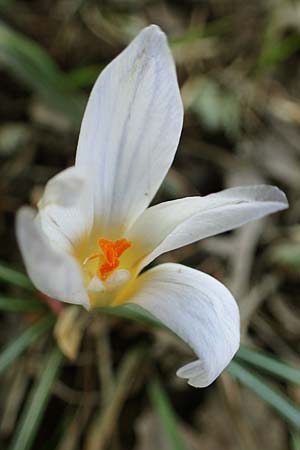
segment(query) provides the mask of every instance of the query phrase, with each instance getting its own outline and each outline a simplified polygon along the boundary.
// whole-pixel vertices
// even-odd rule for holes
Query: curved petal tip
[[[143,273],[136,281],[123,299],[122,303],[130,302],[140,306],[149,312],[188,344],[196,353],[198,360],[188,364],[178,370],[177,376],[188,379],[189,384],[196,387],[205,387],[213,382],[230,362],[238,349],[240,341],[240,322],[238,306],[228,289],[221,283],[209,275],[182,265],[170,263],[160,265]]]
[[[280,209],[280,210],[285,209],[289,207],[289,203],[286,195],[283,191],[276,186],[267,186],[265,187],[270,189],[270,200],[272,200],[281,204],[282,205]]]

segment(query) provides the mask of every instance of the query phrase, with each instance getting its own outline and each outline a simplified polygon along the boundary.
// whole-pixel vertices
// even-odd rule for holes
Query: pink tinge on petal
[[[56,316],[59,316],[65,307],[64,303],[62,303],[62,302],[52,298],[43,293],[39,292],[39,296],[42,302],[46,304]]]

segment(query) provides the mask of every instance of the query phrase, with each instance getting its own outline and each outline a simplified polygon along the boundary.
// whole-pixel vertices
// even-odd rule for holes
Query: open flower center
[[[91,261],[95,259],[99,259],[99,262],[97,272],[97,276],[103,281],[107,280],[108,277],[119,267],[120,263],[119,259],[121,256],[132,244],[131,242],[124,238],[114,241],[107,239],[98,239],[97,241],[100,251],[92,254],[84,260],[83,264],[85,265]]]

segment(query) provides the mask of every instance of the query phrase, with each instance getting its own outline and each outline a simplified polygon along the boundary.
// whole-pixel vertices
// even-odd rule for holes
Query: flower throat
[[[97,276],[104,282],[112,273],[115,269],[119,267],[120,262],[119,259],[126,250],[131,247],[132,243],[123,237],[122,239],[114,241],[107,239],[98,239],[97,241],[100,251],[93,254],[86,258],[83,263],[84,265],[93,260],[99,258],[99,263],[97,271]]]

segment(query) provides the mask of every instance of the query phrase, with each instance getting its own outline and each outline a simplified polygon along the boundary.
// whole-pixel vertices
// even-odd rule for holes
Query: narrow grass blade
[[[291,430],[290,435],[291,450],[299,450],[300,448],[300,432],[298,431]]]
[[[291,55],[298,51],[300,47],[300,41],[298,33],[294,33],[286,37],[270,36],[263,42],[261,54],[258,60],[258,73],[263,74],[267,71],[273,69],[277,65],[285,60]]]
[[[295,405],[288,398],[278,391],[269,386],[265,380],[249,370],[236,361],[232,361],[227,370],[234,378],[257,394],[263,400],[277,411],[288,423],[299,430],[300,428],[300,409]]]
[[[35,289],[28,277],[24,274],[12,268],[8,267],[4,264],[0,262],[0,280],[20,287],[26,289],[33,291],[35,290]]]
[[[0,296],[0,311],[14,312],[21,313],[33,311],[47,310],[47,306],[41,301],[37,299],[33,298],[28,299],[24,298],[19,298],[3,296]]]
[[[28,347],[48,330],[50,329],[54,322],[54,317],[51,315],[47,315],[46,317],[25,330],[24,332],[10,343],[1,351],[0,356],[0,373],[4,371],[15,359],[25,351]]]
[[[281,243],[273,246],[267,251],[266,255],[269,261],[274,264],[279,265],[277,266],[288,268],[288,270],[299,273],[300,265],[300,245],[293,242],[287,243]]]
[[[242,346],[236,356],[236,358],[254,366],[262,370],[263,371],[288,382],[291,382],[296,384],[300,384],[300,369],[295,368],[275,358],[271,355],[266,354],[253,349]]]
[[[36,93],[42,97],[53,107],[68,116],[76,127],[79,126],[85,102],[85,97],[72,88],[64,74],[45,50],[36,43],[25,36],[17,32],[0,22],[0,63],[11,71]]]
[[[82,88],[92,87],[99,75],[102,70],[103,70],[104,66],[100,65],[92,65],[88,66],[82,67],[74,69],[66,74],[67,79],[71,86],[77,89]]]
[[[178,428],[177,420],[176,415],[168,398],[162,386],[157,379],[150,384],[149,389],[149,395],[155,411],[158,417],[162,427],[165,432],[170,444],[170,448],[173,450],[186,450],[185,444]]]
[[[59,374],[59,371],[63,360],[63,356],[59,349],[56,346],[46,358],[43,372],[33,387],[23,411],[20,420],[18,424],[10,450],[29,450],[34,440],[49,400],[51,395],[51,389]]]
[[[123,318],[132,320],[143,323],[147,325],[168,329],[153,316],[141,307],[137,305],[131,304],[127,304],[120,306],[105,308],[98,308],[92,311],[101,312],[110,315]]]

